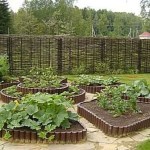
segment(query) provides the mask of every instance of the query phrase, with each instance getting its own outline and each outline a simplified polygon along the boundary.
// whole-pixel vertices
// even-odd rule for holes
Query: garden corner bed
[[[98,100],[93,100],[89,102],[83,102],[79,104],[78,105],[77,110],[79,115],[83,117],[100,129],[106,134],[110,136],[115,136],[115,137],[119,136],[120,137],[125,136],[134,131],[136,131],[140,129],[150,127],[150,104],[142,103],[138,103],[138,106],[142,112],[142,113],[135,114],[135,113],[127,115],[124,115],[117,117],[114,118],[109,112],[99,107],[96,101]]]

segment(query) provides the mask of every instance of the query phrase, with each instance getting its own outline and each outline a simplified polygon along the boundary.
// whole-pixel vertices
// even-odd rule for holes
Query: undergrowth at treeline
[[[5,139],[9,139],[11,136],[9,132],[9,130],[23,127],[26,127],[37,131],[40,138],[45,139],[51,140],[55,137],[51,136],[48,137],[48,133],[57,128],[58,127],[64,128],[65,129],[70,127],[71,123],[71,121],[75,121],[79,119],[76,113],[72,113],[71,111],[68,111],[68,109],[73,107],[72,102],[72,101],[61,95],[55,94],[51,95],[49,94],[45,94],[37,93],[34,95],[29,94],[24,97],[22,97],[21,101],[17,101],[11,102],[8,104],[4,104],[0,109],[0,130],[5,129],[6,131],[5,135],[4,136]]]

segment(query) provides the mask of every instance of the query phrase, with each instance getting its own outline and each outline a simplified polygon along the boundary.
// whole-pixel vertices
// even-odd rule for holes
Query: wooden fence
[[[0,35],[0,54],[6,54],[9,56],[10,70],[11,73],[17,73],[21,72],[25,70],[28,71],[31,67],[35,66],[42,67],[48,67],[50,66],[56,70],[59,74],[63,73],[67,74],[74,73],[82,69],[87,71],[87,73],[93,73],[98,72],[105,71],[105,69],[109,69],[113,71],[123,70],[125,72],[128,70],[138,70],[142,73],[150,73],[150,40],[130,39],[118,39],[104,38],[82,37],[68,37],[36,36],[28,36],[6,35]]]

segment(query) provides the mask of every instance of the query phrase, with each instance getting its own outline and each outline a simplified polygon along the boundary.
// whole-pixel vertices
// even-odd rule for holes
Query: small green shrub
[[[129,100],[124,100],[122,97],[123,89],[120,85],[120,87],[114,88],[110,87],[106,87],[106,89],[105,89],[101,92],[96,94],[97,100],[98,105],[104,109],[107,110],[112,113],[114,117],[118,117],[118,116],[130,113],[137,112],[139,111],[137,107],[137,103],[136,102],[137,97],[135,93],[129,92],[128,91],[127,95],[129,98]]]
[[[6,55],[0,55],[0,82],[3,81],[3,77],[6,76],[8,76],[9,72],[9,66],[8,62],[7,57]]]

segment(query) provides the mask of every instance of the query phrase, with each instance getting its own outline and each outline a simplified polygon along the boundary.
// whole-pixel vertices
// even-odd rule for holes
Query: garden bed
[[[84,89],[86,92],[95,94],[97,92],[102,92],[100,91],[106,88],[106,86],[104,85],[80,85],[80,88]],[[122,83],[117,83],[119,84],[109,85],[110,86],[117,87],[117,86],[121,84]]]
[[[27,128],[21,128],[10,130],[9,130],[12,137],[11,137],[10,141],[16,142],[27,143],[75,143],[83,141],[87,140],[86,139],[86,134],[87,130],[83,127],[83,125],[76,121],[72,123],[70,128],[68,129],[64,129],[58,128],[53,131],[49,133],[49,136],[54,135],[54,139],[51,141],[47,141],[49,140],[39,138],[36,131],[31,130]],[[4,138],[3,137],[5,133],[5,130],[1,130],[0,133],[0,138]]]
[[[101,108],[97,105],[96,100],[93,100],[89,102],[83,102],[78,105],[78,114],[85,118],[90,122],[100,129],[106,134],[112,136],[121,136],[119,137],[125,136],[134,131],[136,131],[140,129],[145,128],[150,126],[150,104],[140,103],[137,104],[142,112],[143,113],[137,113],[125,115],[123,115],[119,117],[114,117],[107,111]]]
[[[13,82],[5,82],[7,83],[3,82],[5,83],[0,83],[0,90],[4,89],[5,88],[10,87],[10,86],[19,84],[19,81],[15,81]]]
[[[17,97],[13,97],[9,95],[8,96],[5,92],[5,89],[2,89],[0,92],[0,96],[2,101],[6,103],[8,103],[17,99],[19,99]]]
[[[81,89],[80,88],[80,93],[75,95],[73,95],[70,97],[74,102],[74,104],[76,104],[84,101],[85,99],[85,92],[86,94],[85,90]]]
[[[17,89],[18,91],[24,93],[22,94],[26,94],[30,93],[34,94],[38,92],[46,93],[53,94],[58,93],[59,94],[63,92],[68,90],[68,85],[64,83],[60,86],[62,87],[56,88],[51,87],[43,88],[37,88],[39,87],[35,88],[37,87],[30,88],[24,87],[22,83],[21,83],[17,85]]]

